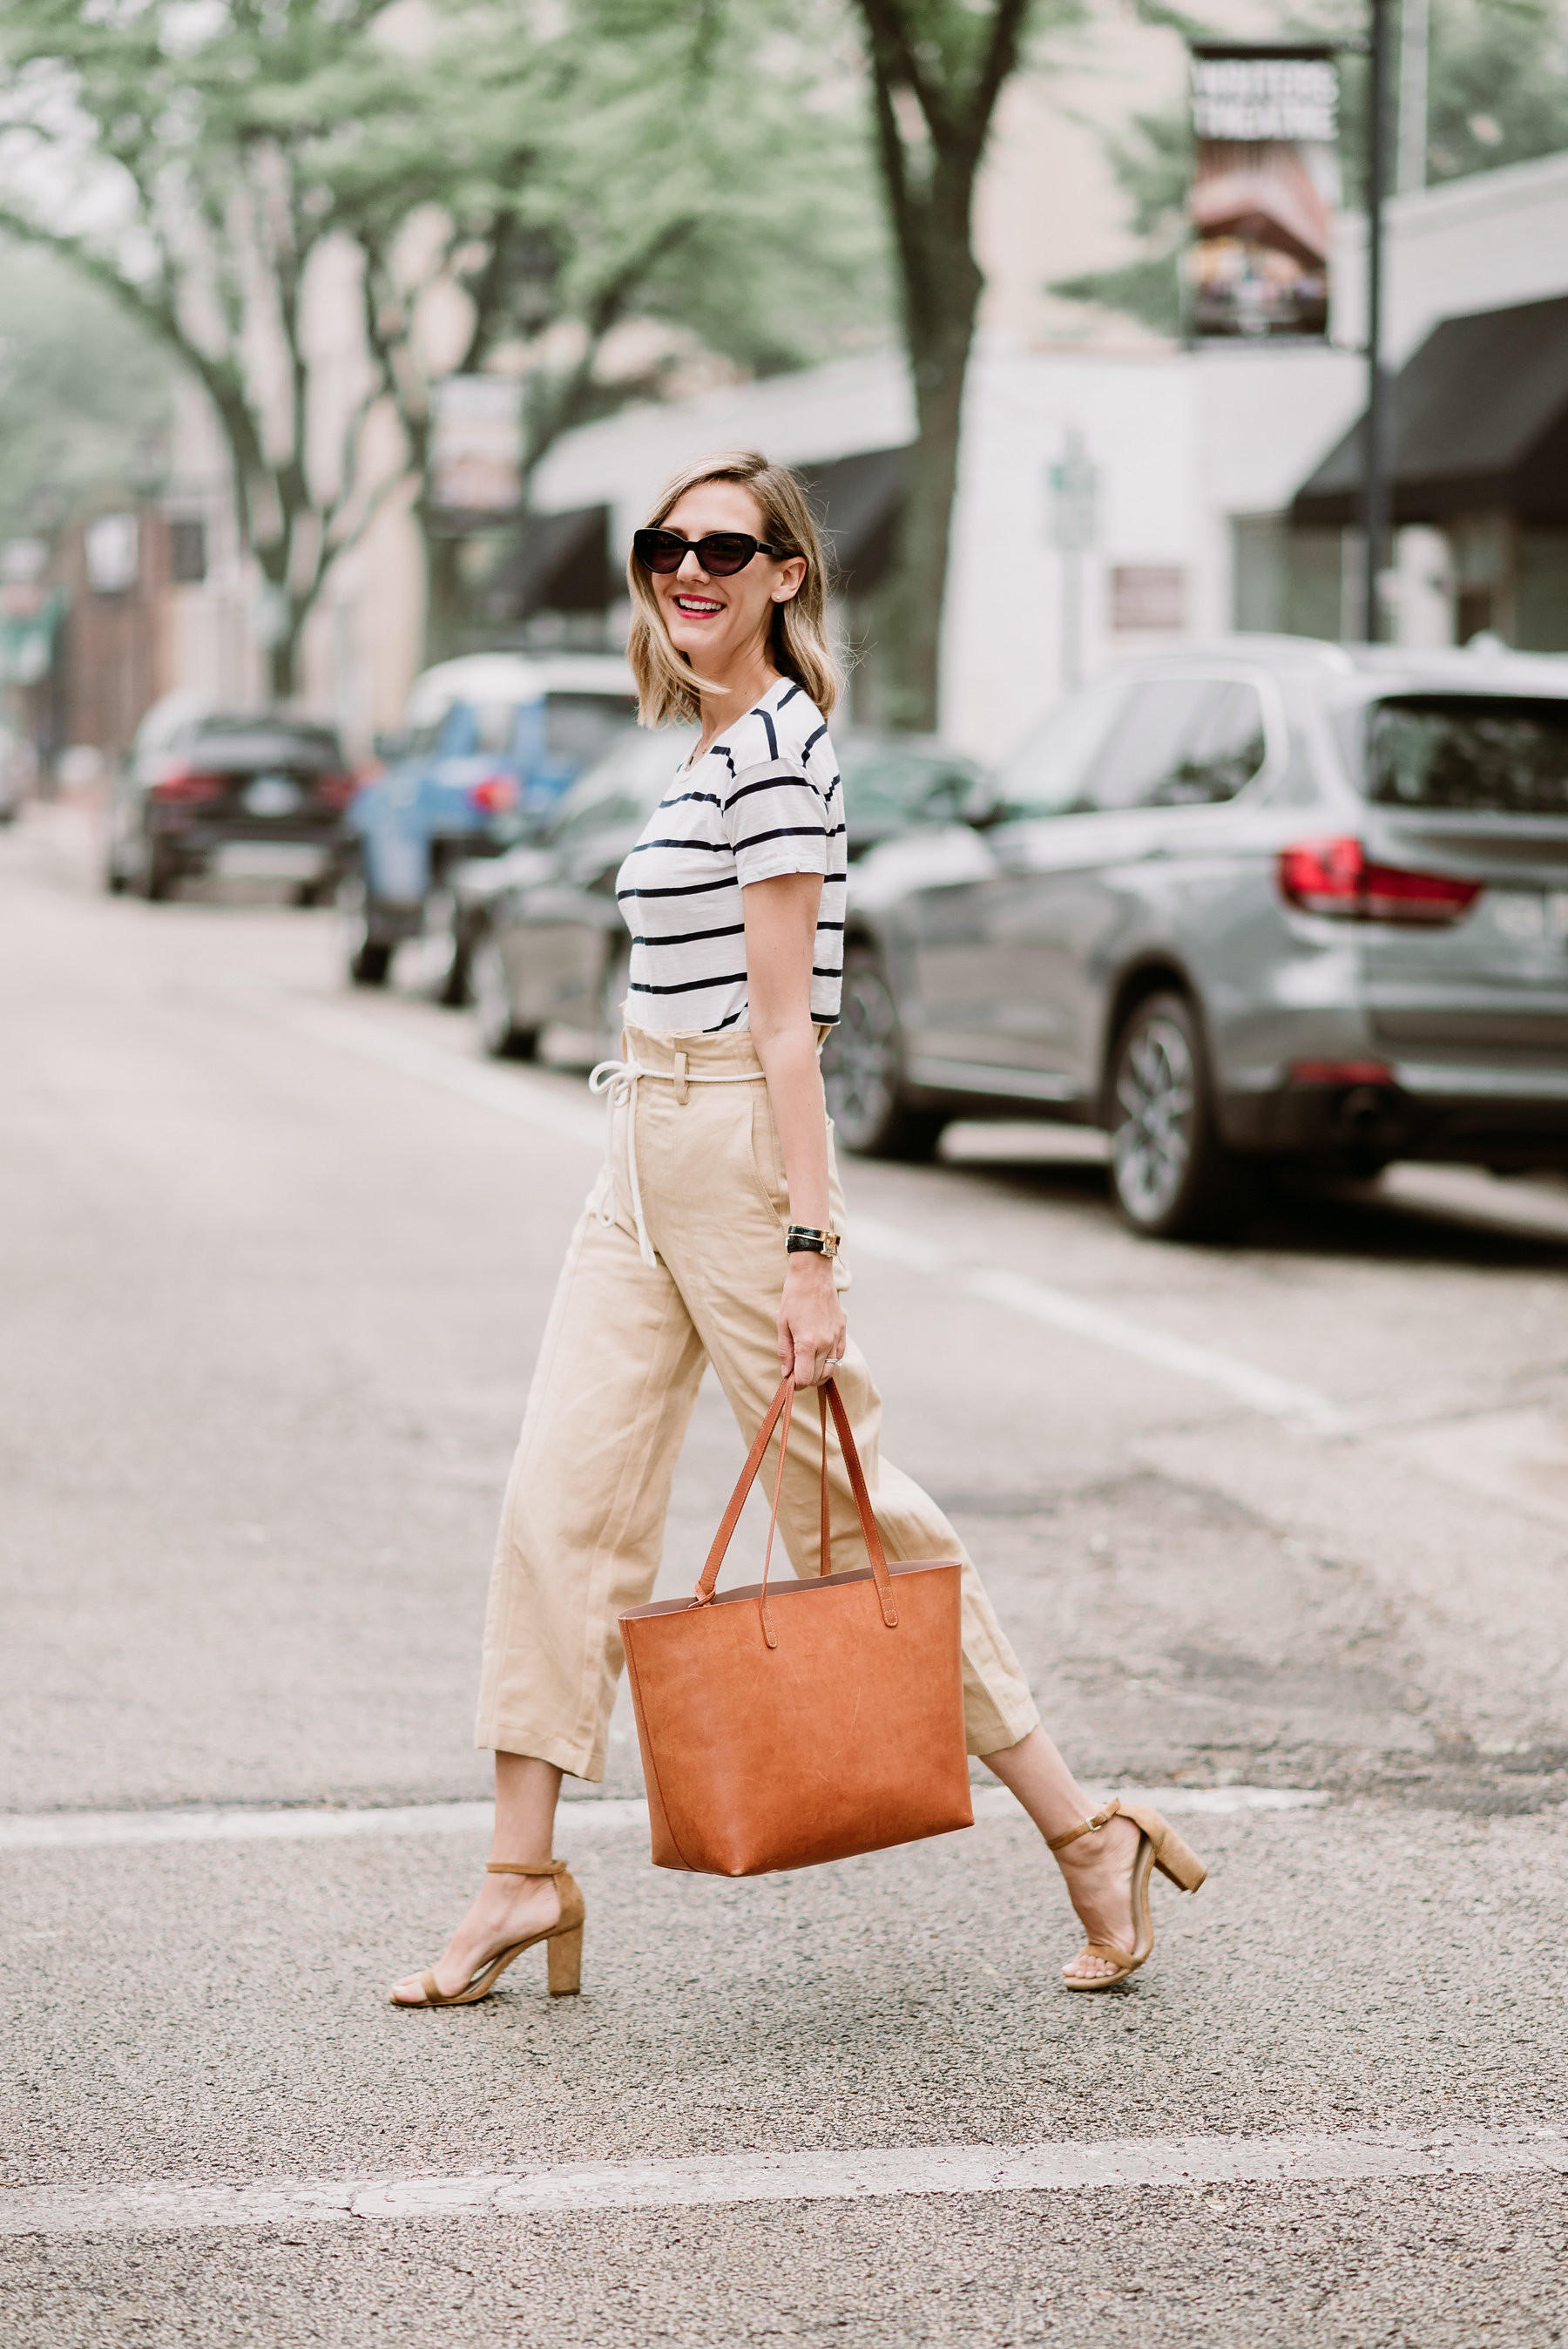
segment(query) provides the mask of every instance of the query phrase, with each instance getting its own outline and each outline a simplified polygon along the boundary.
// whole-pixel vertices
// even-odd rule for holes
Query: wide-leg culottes
[[[476,1739],[478,1745],[541,1758],[590,1782],[603,1777],[609,1720],[624,1661],[618,1614],[650,1599],[659,1567],[673,1475],[706,1363],[711,1361],[748,1446],[779,1381],[776,1319],[786,1264],[787,1184],[768,1091],[750,1036],[658,1035],[629,1027],[622,1049],[642,1074],[616,1088],[607,1162],[574,1232],[552,1305],[503,1505],[488,1608]],[[967,1748],[981,1755],[1016,1744],[1039,1720],[1029,1691],[968,1556],[934,1502],[880,1454],[880,1397],[852,1335],[836,1378],[852,1425],[883,1544],[891,1558],[955,1557],[963,1561],[963,1668]],[[813,1407],[794,1413],[779,1527],[797,1576],[820,1571],[819,1416]],[[864,1562],[864,1546],[839,1448],[830,1433],[830,1526],[835,1567]],[[853,1247],[835,1164],[830,1164],[834,1226],[847,1237],[837,1277],[847,1287]]]

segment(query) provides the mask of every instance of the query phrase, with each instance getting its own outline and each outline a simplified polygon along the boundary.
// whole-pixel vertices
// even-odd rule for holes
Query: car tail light
[[[222,792],[228,779],[221,774],[194,771],[180,765],[169,769],[151,787],[151,795],[165,802],[193,802],[215,797]]]
[[[1362,843],[1355,838],[1335,838],[1307,843],[1283,850],[1278,860],[1279,886],[1287,901],[1307,912],[1342,918],[1399,923],[1443,923],[1459,919],[1480,893],[1481,884],[1450,876],[1411,871],[1367,861]]]
[[[347,805],[359,788],[359,779],[350,772],[326,772],[316,777],[313,784],[315,794],[330,805],[340,808]]]
[[[480,812],[494,814],[511,812],[518,803],[518,787],[514,779],[507,773],[498,773],[480,779],[469,787],[468,796],[471,806]]]
[[[1300,1085],[1334,1087],[1344,1086],[1388,1086],[1394,1081],[1392,1070],[1384,1062],[1368,1060],[1309,1060],[1295,1063],[1290,1070],[1291,1081]]]

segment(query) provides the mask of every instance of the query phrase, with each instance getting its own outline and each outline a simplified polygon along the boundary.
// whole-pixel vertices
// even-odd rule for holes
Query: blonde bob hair
[[[807,571],[796,596],[771,606],[769,654],[774,667],[800,686],[826,719],[841,695],[841,679],[825,632],[826,561],[819,533],[801,484],[794,473],[753,450],[717,455],[681,469],[665,484],[647,514],[645,526],[658,527],[689,490],[710,481],[732,481],[747,490],[759,509],[759,538],[779,555],[804,557]],[[640,723],[650,728],[701,719],[699,683],[686,657],[676,650],[668,633],[652,581],[633,554],[628,558],[627,575],[634,611],[626,654],[638,689]]]

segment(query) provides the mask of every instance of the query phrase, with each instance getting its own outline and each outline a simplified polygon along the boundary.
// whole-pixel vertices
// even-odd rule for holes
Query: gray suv
[[[842,1018],[823,1055],[830,1108],[841,1141],[872,1155],[923,1155],[953,1117],[1035,1116],[1104,1127],[1119,1206],[1140,1231],[1170,1237],[1222,1229],[1244,1195],[1248,1164],[1290,1160],[1367,1173],[1402,1156],[1517,1168],[1568,1164],[1568,662],[1484,648],[1431,655],[1250,636],[1108,672],[1059,705],[979,792],[962,821],[875,847],[851,878]]]

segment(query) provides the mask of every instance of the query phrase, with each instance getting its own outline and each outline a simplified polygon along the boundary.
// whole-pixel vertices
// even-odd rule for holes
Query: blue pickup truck
[[[616,731],[634,720],[636,703],[630,672],[617,656],[493,653],[457,658],[427,670],[414,683],[403,729],[379,746],[383,763],[356,793],[347,814],[355,849],[338,894],[348,975],[358,985],[382,985],[401,943],[421,940],[422,978],[445,1000],[461,1000],[465,983],[446,876],[457,861],[500,852],[542,828],[561,795]]]

